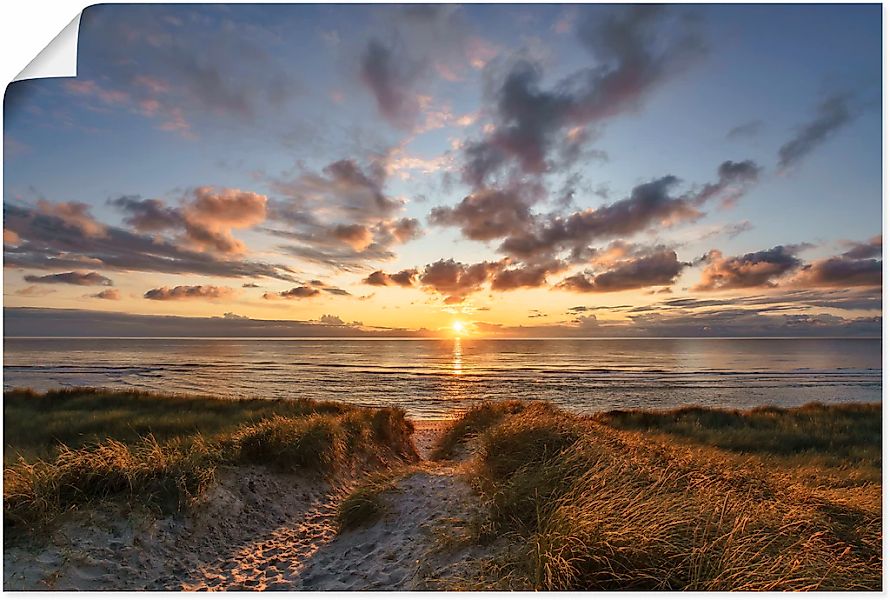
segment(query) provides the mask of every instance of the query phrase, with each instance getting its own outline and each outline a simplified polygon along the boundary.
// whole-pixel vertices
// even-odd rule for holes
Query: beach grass
[[[27,444],[16,460],[4,468],[4,523],[11,527],[40,528],[64,513],[95,501],[117,498],[138,502],[142,506],[172,513],[194,504],[214,479],[215,469],[221,465],[254,464],[285,472],[309,471],[325,475],[388,467],[418,458],[411,439],[412,427],[401,410],[390,408],[371,409],[326,403],[296,402],[280,409],[278,414],[264,402],[253,408],[248,402],[174,396],[169,399],[173,406],[184,407],[197,414],[202,405],[240,420],[222,427],[216,417],[206,420],[198,416],[183,418],[181,429],[166,428],[167,438],[162,441],[155,437],[153,423],[142,419],[142,426],[151,433],[137,437],[132,428],[121,425],[104,436],[94,430],[97,420],[88,414],[90,408],[113,405],[127,414],[138,414],[148,402],[158,407],[159,421],[169,425],[167,398],[159,395],[112,393],[84,390],[82,398],[75,392],[30,396],[49,413],[58,410],[70,419],[80,414],[83,421],[66,423],[66,432],[79,442],[79,446],[55,445],[47,458],[25,459],[25,452],[49,452],[33,432],[7,440],[6,452],[15,451],[17,441]],[[81,427],[91,431],[89,436],[73,435]],[[42,423],[57,423],[49,414]],[[6,429],[15,429],[7,416]],[[17,400],[26,395],[18,391]],[[123,432],[122,439],[112,437]]]
[[[881,589],[881,554],[880,405],[810,407],[737,411],[689,409],[661,412],[635,411],[580,417],[534,402],[517,412],[512,408],[477,435],[473,470],[487,506],[480,534],[483,539],[512,538],[517,549],[499,562],[499,588],[547,590],[828,590]]]
[[[274,417],[300,417],[310,414],[341,414],[346,410],[345,405],[301,399],[224,398],[207,395],[161,394],[132,390],[109,390],[98,388],[67,388],[40,393],[28,389],[16,389],[4,392],[4,463],[16,462],[19,456],[29,459],[54,457],[61,446],[79,448],[110,438],[125,443],[136,442],[149,435],[159,442],[200,433],[209,436],[231,433],[248,423],[254,423]]]

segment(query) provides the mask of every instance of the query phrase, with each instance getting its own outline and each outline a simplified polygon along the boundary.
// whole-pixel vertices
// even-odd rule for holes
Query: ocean
[[[393,405],[403,407],[411,418],[446,418],[479,401],[509,399],[550,400],[570,410],[585,412],[622,408],[666,408],[692,404],[719,407],[747,408],[762,405],[792,406],[813,402],[881,402],[881,339],[520,339],[280,339],[8,338],[4,340],[4,388],[30,387],[40,391],[66,386],[92,386],[174,392],[344,401],[362,405]]]

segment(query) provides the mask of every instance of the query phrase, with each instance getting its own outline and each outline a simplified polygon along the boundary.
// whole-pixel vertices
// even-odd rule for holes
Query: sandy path
[[[306,478],[272,473],[260,468],[223,469],[205,504],[187,518],[136,518],[121,507],[106,507],[75,516],[58,530],[50,543],[37,547],[9,547],[4,549],[4,589],[89,590],[412,590],[441,588],[445,582],[472,576],[474,562],[484,550],[470,544],[452,543],[467,536],[469,525],[480,505],[474,492],[460,474],[460,465],[425,461],[382,496],[386,511],[377,522],[336,535],[335,509],[346,490]],[[422,457],[427,459],[435,441],[447,425],[447,421],[416,421],[415,442]]]

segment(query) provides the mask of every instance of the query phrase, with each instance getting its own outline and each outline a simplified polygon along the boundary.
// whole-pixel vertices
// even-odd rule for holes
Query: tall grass
[[[496,403],[485,403],[472,406],[453,422],[449,428],[437,441],[430,456],[434,460],[443,460],[453,458],[459,446],[481,432],[489,428],[507,415],[519,412],[523,409],[523,404],[518,401],[507,401]]]
[[[520,547],[508,563],[510,588],[551,590],[760,590],[881,589],[880,482],[849,487],[838,477],[839,489],[827,489],[785,467],[794,456],[780,438],[766,448],[733,442],[732,452],[707,442],[711,436],[657,435],[612,427],[608,422],[629,417],[579,418],[542,405],[530,405],[519,412],[510,414],[479,434],[479,454],[474,467],[488,507],[483,536],[514,536]],[[841,409],[808,407],[779,412],[769,418],[784,422],[772,427],[773,436],[808,437],[802,414]],[[839,461],[858,460],[863,453],[879,461],[880,442],[868,437],[852,459],[840,452]],[[710,431],[710,423],[723,422],[719,414],[698,418],[696,430]],[[770,450],[783,453],[783,464],[769,461]],[[752,412],[753,425],[738,427],[756,429],[763,411]],[[643,417],[638,412],[630,418],[660,423],[660,417]],[[879,420],[880,408],[871,408],[871,416]],[[738,412],[728,418],[745,420],[746,415]],[[831,446],[818,446],[828,455]],[[813,449],[800,448],[804,456]]]
[[[244,408],[235,414],[250,417],[231,433],[221,433],[214,423],[210,428],[211,437],[200,431],[189,436],[170,438],[161,443],[152,434],[127,442],[110,437],[75,448],[63,445],[56,448],[53,457],[28,461],[22,457],[4,469],[4,523],[14,527],[41,527],[61,514],[90,502],[113,498],[125,498],[169,513],[193,505],[213,479],[218,465],[246,463],[264,465],[277,470],[291,472],[306,470],[328,475],[418,460],[411,437],[412,427],[401,410],[389,408],[374,409],[350,407],[346,405],[298,403],[281,410],[289,416],[280,414],[253,421],[265,408]],[[91,389],[84,400],[72,393],[64,395],[60,406],[35,395],[49,412],[57,409],[67,413],[77,401],[89,406],[101,402]],[[223,411],[232,410],[229,401],[174,397],[171,402],[187,402],[191,406],[211,405]],[[127,398],[139,404],[146,398],[115,395],[114,400],[126,406]],[[163,405],[165,398],[153,394],[150,399],[157,405]],[[160,406],[159,411],[163,415],[169,408]],[[78,428],[75,422],[69,426],[72,432]]]
[[[16,461],[19,455],[28,459],[53,457],[60,446],[75,448],[93,445],[109,438],[124,442],[136,442],[149,434],[160,442],[199,433],[209,436],[231,433],[248,423],[255,423],[275,416],[298,417],[310,414],[341,414],[347,405],[298,399],[222,398],[204,395],[160,394],[130,390],[107,390],[91,388],[66,388],[41,394],[28,389],[17,389],[4,392],[4,460],[6,464]]]

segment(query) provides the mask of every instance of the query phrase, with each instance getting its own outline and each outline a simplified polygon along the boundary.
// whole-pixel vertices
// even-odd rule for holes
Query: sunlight
[[[463,322],[458,320],[453,322],[452,327],[453,332],[455,336],[460,336],[466,334],[467,330],[466,324]]]
[[[455,337],[452,355],[452,374],[459,376],[463,374],[462,363],[462,352],[461,341],[459,337]]]

